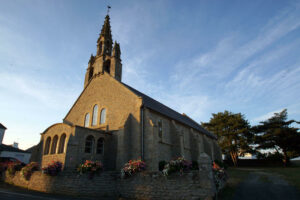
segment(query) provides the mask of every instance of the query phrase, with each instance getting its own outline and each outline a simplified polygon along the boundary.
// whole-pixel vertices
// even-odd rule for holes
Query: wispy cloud
[[[261,52],[276,42],[289,33],[300,27],[299,16],[300,18],[299,5],[295,8],[291,8],[283,12],[278,16],[274,18],[266,25],[259,30],[256,37],[245,42],[241,41],[240,33],[238,32],[233,33],[233,36],[222,39],[215,48],[210,51],[193,58],[191,62],[185,61],[178,64],[176,72],[172,76],[175,81],[180,81],[180,88],[184,88],[194,86],[193,82],[196,80],[201,81],[208,81],[212,79],[215,82],[223,81],[230,76],[232,76],[235,70],[240,68],[247,60],[252,58],[255,55]],[[189,63],[188,72],[190,73],[182,73],[182,69],[187,62]]]
[[[0,73],[0,87],[2,90],[6,90],[6,94],[10,94],[9,93],[21,96],[24,98],[29,98],[36,101],[41,104],[50,108],[61,109],[61,99],[63,99],[65,103],[72,102],[74,98],[77,94],[73,94],[68,90],[42,81],[36,77],[34,79],[31,77],[27,77],[22,74],[18,75],[11,73],[2,72],[4,73]]]
[[[274,113],[278,113],[282,111],[284,109],[278,109],[280,110],[275,110],[262,115],[257,117],[253,119],[251,119],[252,124],[253,123],[256,123],[267,120],[268,119],[272,117],[273,115],[274,117]]]
[[[262,121],[264,121],[274,116],[274,113],[279,113],[285,109],[287,109],[288,115],[288,116],[290,119],[294,119],[293,117],[294,116],[300,114],[300,110],[298,109],[300,105],[300,103],[295,103],[297,104],[292,104],[286,107],[283,107],[279,109],[275,110],[272,111],[261,115],[254,118],[250,120],[251,123],[256,124]],[[292,124],[295,126],[300,127],[300,126],[296,124]],[[299,120],[297,119],[295,119],[295,120]]]

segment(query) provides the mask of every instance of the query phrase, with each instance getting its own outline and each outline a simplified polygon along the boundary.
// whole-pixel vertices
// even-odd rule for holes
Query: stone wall
[[[116,177],[119,177],[119,174],[112,172],[104,172],[99,175],[95,175],[91,180],[87,174],[80,175],[76,172],[72,171],[65,171],[61,172],[58,176],[54,177],[48,176],[39,171],[33,173],[29,181],[25,180],[20,173],[21,172],[16,172],[15,176],[11,177],[7,173],[2,176],[2,181],[13,185],[32,190],[49,193],[66,194],[80,196],[110,196],[115,197],[119,195],[116,192],[116,187],[115,183]]]
[[[110,130],[115,130],[119,129],[119,127],[124,125],[129,115],[131,115],[139,121],[140,119],[140,108],[142,104],[142,99],[138,98],[136,95],[107,73],[103,73],[105,74],[96,75],[89,83],[78,98],[71,109],[64,119],[65,122],[69,122],[75,125],[84,126],[85,116],[88,112],[90,114],[90,118],[89,125],[90,128],[101,129],[106,130],[107,128]],[[98,105],[98,109],[97,124],[94,126],[91,125],[92,121],[93,109],[96,104]],[[104,124],[100,124],[100,112],[104,107],[106,110],[106,119]]]
[[[221,160],[221,156],[220,149],[216,142],[216,140],[209,137],[198,131],[158,113],[153,111],[149,109],[145,109],[144,116],[144,131],[144,160],[148,163],[150,163],[150,170],[154,171],[158,171],[158,163],[161,161],[168,161],[175,158],[180,156],[184,156],[188,160],[201,162],[200,157],[200,153],[206,153],[210,158],[210,160]],[[159,132],[159,127],[158,122],[161,121],[162,127],[162,131],[161,136]]]
[[[8,175],[2,176],[2,181],[21,187],[33,190],[50,193],[67,194],[79,196],[111,197],[111,199],[116,199],[120,197],[132,199],[211,199],[214,195],[215,188],[209,173],[206,171],[194,171],[180,175],[181,174],[173,174],[166,177],[158,172],[146,172],[140,173],[128,178],[122,179],[120,178],[120,174],[116,172],[103,172],[99,175],[96,175],[90,180],[87,174],[81,175],[73,171],[65,171],[54,177],[47,176],[39,171],[38,172],[34,172],[29,181],[24,180],[18,171],[13,178]]]
[[[193,171],[182,175],[178,174],[173,174],[166,177],[160,174],[162,173],[141,173],[135,176],[125,179],[123,179],[117,182],[117,188],[119,193],[122,197],[132,199],[168,199],[172,200],[177,199],[209,199],[214,196],[214,187],[213,183],[209,177],[209,174],[203,171]]]
[[[48,152],[50,153],[44,155],[38,154],[42,156],[41,166],[44,167],[53,161],[59,161],[63,163],[65,167],[72,169],[82,163],[86,160],[96,160],[100,161],[105,164],[106,169],[110,170],[115,169],[115,157],[116,141],[112,141],[112,133],[99,130],[96,130],[84,127],[67,125],[69,124],[59,123],[61,124],[56,124],[48,128],[42,135],[42,141],[46,141],[48,137],[51,138],[50,148],[52,146],[53,138],[57,135],[60,139],[62,134],[66,134],[66,138],[63,152],[58,151],[60,144],[60,140],[58,140],[55,153]],[[85,153],[85,141],[88,136],[93,136],[94,140],[94,145],[92,145],[91,153]],[[104,149],[102,153],[97,153],[97,143],[100,138],[104,139]],[[38,160],[37,158],[32,160]]]

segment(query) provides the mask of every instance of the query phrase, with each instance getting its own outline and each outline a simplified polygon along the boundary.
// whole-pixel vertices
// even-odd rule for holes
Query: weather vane
[[[108,5],[107,8],[107,15],[109,15],[109,11],[111,8],[112,7]]]

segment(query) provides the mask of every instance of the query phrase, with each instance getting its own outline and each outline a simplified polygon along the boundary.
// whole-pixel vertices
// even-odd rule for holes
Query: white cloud
[[[288,10],[284,12],[280,15],[273,19],[265,26],[261,29],[256,37],[247,41],[246,43],[241,43],[239,35],[236,33],[232,36],[221,40],[217,46],[212,51],[204,53],[196,57],[190,62],[187,60],[178,64],[177,69],[171,77],[175,80],[180,80],[180,88],[184,88],[195,85],[191,84],[196,81],[208,81],[212,80],[215,82],[219,82],[226,78],[230,75],[246,61],[262,51],[289,33],[300,27],[299,16],[300,18],[299,5],[297,8]],[[187,70],[190,73],[182,73],[182,67],[188,63],[189,66]]]
[[[256,123],[267,120],[268,119],[272,117],[273,115],[274,117],[274,113],[278,113],[282,111],[284,108],[282,109],[280,109],[272,111],[257,117],[253,119],[251,119],[252,124],[253,123]]]
[[[165,94],[160,96],[158,100],[159,100],[166,105],[169,106],[175,110],[180,113],[184,113],[186,114],[199,123],[201,119],[201,121],[205,118],[209,109],[212,105],[211,106],[211,101],[208,96],[196,95],[181,95],[180,93],[176,93],[173,91],[165,91]]]
[[[58,109],[62,106],[61,101],[63,99],[65,104],[70,104],[74,98],[78,94],[75,94],[67,89],[63,89],[62,87],[59,87],[47,82],[43,82],[40,78],[36,77],[35,78],[31,77],[27,77],[23,74],[17,75],[13,73],[2,72],[0,75],[0,88],[5,89],[4,98],[8,98],[13,94],[21,96],[24,98],[29,98],[37,101],[47,107],[52,108]]]

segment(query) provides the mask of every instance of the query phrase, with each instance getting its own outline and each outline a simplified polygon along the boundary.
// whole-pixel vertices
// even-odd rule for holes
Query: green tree
[[[287,120],[288,116],[287,109],[285,109],[279,113],[274,113],[274,116],[262,122],[258,125],[253,127],[253,131],[255,132],[255,142],[258,146],[257,145],[257,149],[275,149],[278,153],[283,154],[283,162],[285,166],[289,160],[291,155],[296,155],[300,153],[300,134],[299,129],[291,126],[291,124],[296,123],[300,123],[294,120]]]
[[[218,136],[218,143],[222,150],[222,153],[226,155],[230,155],[231,158],[235,166],[237,166],[238,156],[251,151],[250,144],[252,140],[252,135],[249,123],[241,113],[234,114],[234,113],[225,110],[224,112],[220,112],[216,114],[213,113],[212,116],[213,116],[208,123],[201,123],[204,127]]]

